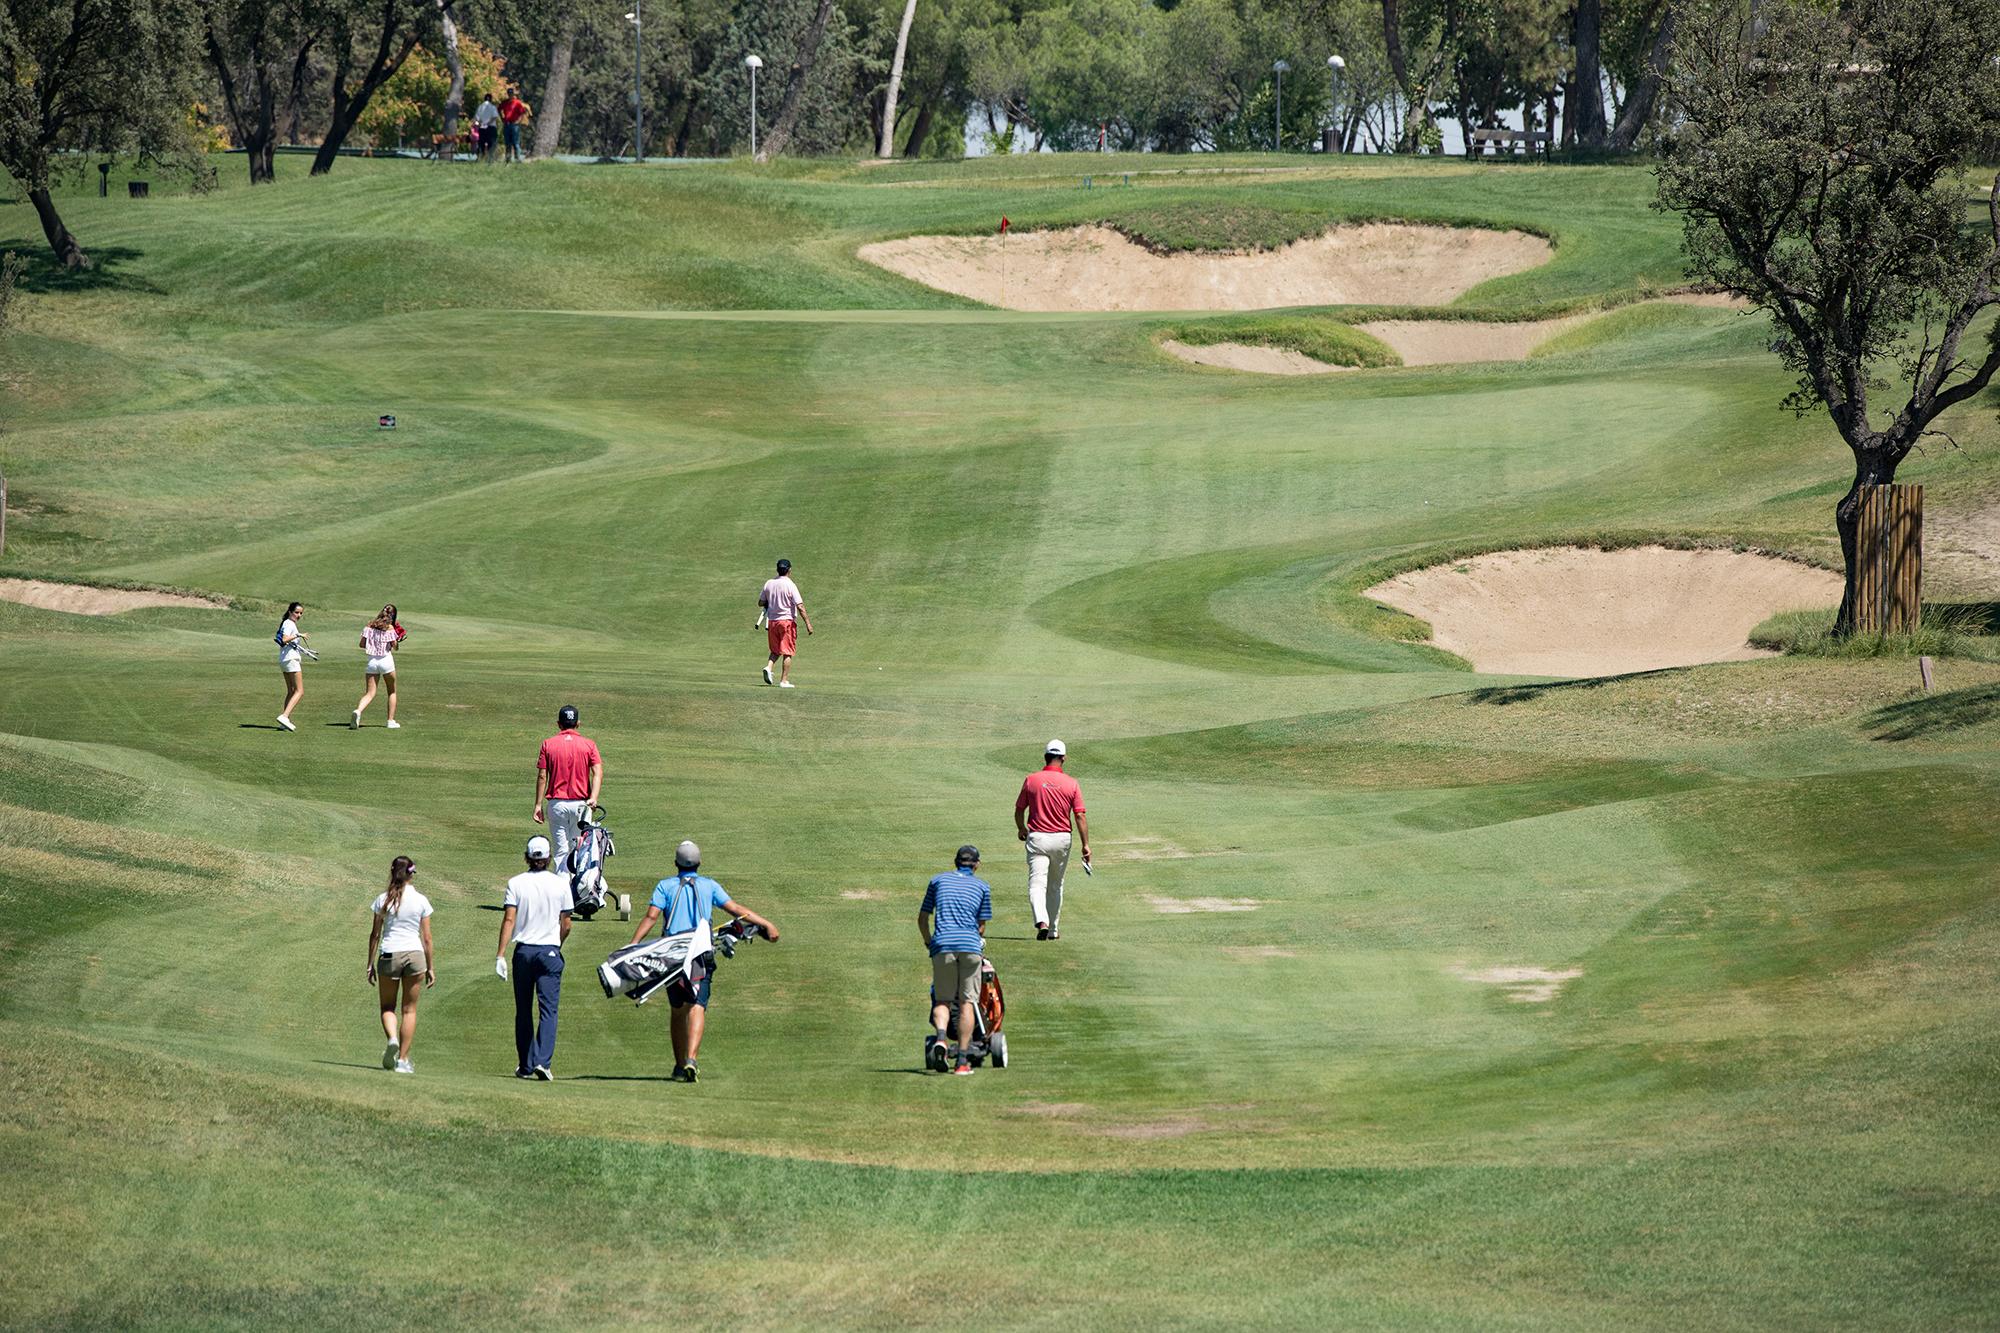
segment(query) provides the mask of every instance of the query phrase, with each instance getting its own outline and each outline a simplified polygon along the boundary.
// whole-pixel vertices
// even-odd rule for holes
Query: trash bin
[[[149,197],[149,185],[147,181],[136,180],[128,182],[129,197],[136,199]]]
[[[1333,128],[1325,128],[1322,132],[1322,151],[1330,154],[1339,152],[1338,131]]]

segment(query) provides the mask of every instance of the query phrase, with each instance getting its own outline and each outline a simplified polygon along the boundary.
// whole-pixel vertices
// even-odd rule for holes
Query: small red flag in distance
[[[999,232],[1003,235],[1007,232],[1010,225],[1008,218],[1003,215],[1000,221]]]

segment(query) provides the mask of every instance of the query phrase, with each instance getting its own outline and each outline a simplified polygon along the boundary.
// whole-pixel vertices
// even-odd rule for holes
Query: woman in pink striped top
[[[395,605],[389,603],[362,631],[360,646],[367,655],[364,692],[351,715],[350,729],[360,728],[362,713],[376,696],[378,677],[387,686],[387,729],[401,729],[395,717],[397,702],[397,684],[394,651],[403,637]]]

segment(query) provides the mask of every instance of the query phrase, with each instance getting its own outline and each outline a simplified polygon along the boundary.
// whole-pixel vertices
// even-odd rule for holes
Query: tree
[[[568,13],[550,43],[546,75],[535,119],[534,156],[538,159],[551,158],[560,150],[576,31],[576,18]]]
[[[907,0],[900,23],[888,84],[878,156],[887,159],[893,155],[898,104],[910,31],[916,12],[917,0]]]
[[[157,161],[181,157],[189,167],[187,110],[194,100],[193,74],[199,65],[200,19],[191,0],[10,0],[0,11],[0,163],[29,195],[56,260],[68,270],[89,267],[89,257],[63,222],[52,200],[51,183],[60,176],[81,174],[87,153],[134,151]]]
[[[377,91],[396,71],[420,41],[438,28],[438,0],[325,0],[330,5],[327,40],[332,60],[330,121],[310,172],[320,176],[332,169],[342,147]]]
[[[295,104],[302,98],[311,69],[311,58],[319,31],[307,15],[305,0],[203,0],[204,39],[208,60],[222,94],[225,114],[236,142],[245,149],[252,185],[275,182],[275,149],[281,89],[286,89],[285,104]]]
[[[1859,0],[1836,11],[1813,0],[1778,0],[1763,7],[1768,27],[1755,32],[1735,5],[1708,4],[1685,13],[1670,88],[1677,125],[1658,173],[1657,206],[1682,216],[1688,274],[1748,298],[1771,316],[1777,336],[1772,348],[1797,380],[1786,404],[1801,415],[1823,407],[1854,459],[1854,481],[1834,510],[1848,578],[1835,633],[1851,633],[1856,625],[1855,568],[1860,487],[1893,481],[1898,466],[1943,413],[1983,392],[2000,366],[2000,340],[1990,331],[1976,353],[1962,346],[1973,325],[2000,303],[2000,178],[1988,189],[1983,222],[1967,225],[1958,173],[1974,147],[2000,129],[2000,4],[1993,0]],[[1870,399],[1892,371],[1897,380],[1888,410]]]
[[[1671,63],[1676,34],[1677,10],[1673,0],[1658,0],[1638,9],[1633,23],[1633,65],[1626,83],[1626,96],[1609,136],[1610,147],[1621,152],[1631,151],[1652,118]]]
[[[818,0],[813,16],[799,37],[794,53],[778,114],[760,148],[759,161],[782,155],[790,144],[797,125],[805,86],[835,6],[834,0]]]
[[[356,128],[379,147],[411,142],[428,143],[435,136],[451,133],[448,100],[455,80],[450,64],[420,44],[389,79],[385,80],[357,121]],[[471,37],[460,37],[458,82],[462,93],[476,99],[500,99],[507,86],[500,59]]]
[[[1601,39],[1602,25],[1602,0],[1578,0],[1572,24],[1572,38],[1575,55],[1575,72],[1569,85],[1565,113],[1565,136],[1585,149],[1601,149],[1606,145],[1608,130],[1603,107]]]

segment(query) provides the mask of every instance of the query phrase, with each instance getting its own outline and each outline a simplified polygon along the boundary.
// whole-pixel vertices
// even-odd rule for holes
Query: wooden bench
[[[1471,130],[1467,137],[1473,156],[1484,157],[1490,147],[1497,154],[1511,155],[1519,148],[1530,154],[1539,150],[1546,155],[1551,142],[1551,134],[1539,131],[1522,131],[1493,127],[1479,127]]]

